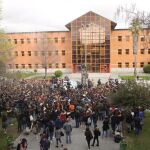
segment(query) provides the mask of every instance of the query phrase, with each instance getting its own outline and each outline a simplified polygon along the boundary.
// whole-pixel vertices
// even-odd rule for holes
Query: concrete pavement
[[[66,144],[65,141],[65,137],[66,136],[62,137],[63,148],[62,147],[56,148],[56,143],[55,138],[51,144],[50,149],[51,150],[64,150],[62,149],[66,147],[69,149],[67,150],[86,150],[88,149],[84,134],[84,129],[86,128],[81,127],[79,128],[73,128],[72,135],[72,144]],[[100,136],[99,141],[100,141],[100,145],[99,147],[95,146],[93,148],[91,145],[91,150],[119,150],[119,144],[118,144],[113,141],[113,138],[110,134],[108,138]],[[17,144],[20,140],[20,139],[25,137],[27,139],[28,143],[28,150],[40,150],[39,144],[39,140],[40,140],[38,137],[38,141],[35,137],[31,132],[30,135],[24,136],[26,135],[21,134],[16,140],[14,144],[15,148],[17,145]],[[101,131],[102,124],[101,120],[100,122],[99,120],[98,125],[98,126]],[[73,127],[74,125],[75,124],[73,120]],[[90,128],[93,129],[93,127]],[[96,145],[96,143],[94,144]],[[92,142],[91,143],[92,145]]]

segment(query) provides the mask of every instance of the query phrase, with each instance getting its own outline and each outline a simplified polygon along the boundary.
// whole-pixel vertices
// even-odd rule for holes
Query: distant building
[[[57,31],[35,32],[12,33],[8,33],[9,41],[14,45],[14,49],[12,49],[10,54],[13,58],[7,63],[8,69],[19,70],[32,70],[36,69],[39,71],[44,71],[43,68],[47,67],[49,72],[59,69],[65,72],[74,72],[72,73],[80,72],[81,68],[81,64],[86,64],[88,72],[97,73],[106,73],[120,71],[132,71],[134,67],[134,59],[133,50],[132,33],[127,29],[115,29],[116,23],[95,13],[91,11],[74,20],[65,26],[70,30],[66,31]],[[140,33],[139,38],[139,48],[137,56],[137,63],[138,70],[141,70],[145,64],[150,64],[150,35],[144,36],[143,33]],[[149,29],[145,29],[144,32],[145,32]]]

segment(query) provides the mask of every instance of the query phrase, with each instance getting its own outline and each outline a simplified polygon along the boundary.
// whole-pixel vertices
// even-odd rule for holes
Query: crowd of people
[[[12,119],[14,116],[17,118],[18,128],[18,132],[23,132],[24,134],[28,134],[32,131],[35,136],[35,138],[40,140],[39,145],[42,150],[47,150],[49,149],[54,137],[55,137],[56,141],[56,147],[62,147],[64,146],[61,138],[65,135],[67,145],[72,143],[71,133],[73,128],[72,121],[75,121],[75,128],[85,127],[85,135],[88,145],[89,150],[91,145],[90,141],[93,139],[92,147],[94,145],[96,140],[99,147],[99,136],[106,137],[108,136],[108,132],[111,128],[114,139],[117,143],[121,140],[122,136],[121,134],[124,120],[128,123],[128,131],[135,129],[137,135],[139,134],[142,128],[144,121],[144,112],[142,108],[137,108],[132,110],[125,115],[121,108],[117,108],[111,104],[108,95],[111,92],[116,92],[119,86],[118,80],[110,80],[103,85],[99,79],[97,83],[97,86],[93,86],[92,81],[89,80],[87,87],[83,87],[82,84],[78,84],[76,88],[73,88],[70,83],[69,78],[65,78],[67,84],[64,85],[64,80],[55,78],[51,80],[37,80],[33,79],[25,80],[9,80],[4,78],[0,79],[0,113],[2,116],[2,127],[7,133],[7,126],[13,124]],[[18,149],[25,150],[27,149],[27,144],[25,139],[21,139],[23,140],[19,144]],[[103,124],[100,130],[97,123],[100,119]],[[91,130],[91,126],[94,127],[93,133]]]

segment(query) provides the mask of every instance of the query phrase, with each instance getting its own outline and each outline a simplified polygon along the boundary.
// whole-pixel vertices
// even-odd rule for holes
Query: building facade
[[[95,73],[106,73],[120,71],[133,71],[134,65],[133,43],[132,34],[128,29],[115,29],[116,23],[91,11],[87,13],[67,24],[68,31],[57,31],[37,32],[15,33],[8,33],[9,41],[14,47],[9,54],[11,58],[7,63],[7,68],[14,70],[23,70],[21,71],[36,70],[41,71],[47,68],[49,73],[59,69],[65,72],[75,73],[80,72],[82,64],[86,64],[88,72]],[[138,51],[137,56],[137,66],[140,71],[145,64],[150,64],[150,36],[147,31],[149,30],[145,28],[144,32],[139,33]]]

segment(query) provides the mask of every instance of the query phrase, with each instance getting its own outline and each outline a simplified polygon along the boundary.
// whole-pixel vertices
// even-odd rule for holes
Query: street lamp
[[[83,39],[83,35],[82,33],[81,36],[82,42],[84,45],[84,53],[85,57],[83,58],[85,58],[84,65],[82,63],[81,68],[81,82],[84,87],[88,84],[87,83],[88,75],[87,70],[86,59],[87,61],[86,56],[86,28],[87,26],[83,24],[82,23],[81,34],[82,32],[84,29],[85,31],[85,35],[84,33],[85,41],[83,41],[82,37]]]

